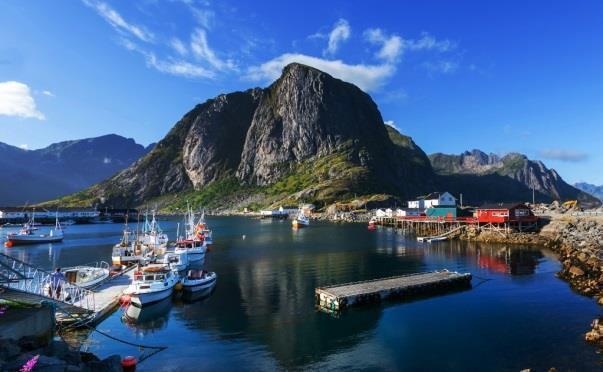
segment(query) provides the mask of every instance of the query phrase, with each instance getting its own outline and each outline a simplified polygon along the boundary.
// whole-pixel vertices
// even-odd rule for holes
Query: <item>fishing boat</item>
[[[198,269],[192,269],[187,272],[187,274],[182,280],[183,290],[189,292],[195,292],[208,290],[212,288],[216,283],[217,277],[217,273]]]
[[[14,245],[48,243],[61,242],[64,238],[64,234],[57,216],[55,223],[55,227],[50,229],[47,233],[40,234],[35,232],[33,217],[31,223],[26,223],[18,232],[7,234],[7,241],[4,246],[10,247]]]
[[[177,254],[186,254],[187,256],[188,262],[194,262],[203,260],[207,249],[207,245],[205,240],[205,236],[198,228],[198,224],[195,223],[195,214],[189,206],[184,222],[185,232],[185,238],[179,237],[175,245],[174,252]],[[178,231],[177,235],[179,235]]]
[[[186,269],[188,265],[188,257],[187,252],[181,252],[177,253],[173,252],[166,252],[163,258],[163,263],[167,265],[171,268],[176,271],[182,271]]]
[[[210,247],[213,243],[213,235],[212,231],[208,226],[205,220],[205,212],[203,211],[195,227],[195,235],[199,236],[201,238],[205,241],[206,246]]]
[[[179,282],[179,276],[167,266],[162,264],[156,265],[149,265],[134,273],[133,280],[129,287],[124,290],[124,295],[128,296],[131,304],[135,306],[142,306],[151,304],[162,300],[171,296],[173,292],[173,288]]]
[[[292,222],[292,226],[295,228],[299,228],[306,227],[308,226],[310,222],[309,218],[305,215],[303,211],[300,210],[297,216]]]
[[[65,276],[67,284],[65,287],[68,292],[71,284],[77,287],[89,289],[99,284],[109,277],[110,273],[110,265],[106,262],[102,261],[91,265],[82,265],[65,268],[62,270]],[[46,285],[48,288],[49,284]]]
[[[138,240],[140,243],[145,245],[154,250],[156,255],[160,255],[164,253],[169,239],[167,235],[161,229],[156,219],[155,213],[153,210],[151,222],[149,222],[148,216],[145,216],[145,222],[143,227],[142,234]]]
[[[133,233],[128,227],[127,222],[126,223],[122,237],[119,243],[114,246],[112,253],[112,264],[120,266],[123,265],[130,265],[140,263],[144,263],[148,254],[148,248],[138,242]]]
[[[64,226],[70,226],[76,224],[76,221],[72,219],[69,219],[62,222],[63,227]]]

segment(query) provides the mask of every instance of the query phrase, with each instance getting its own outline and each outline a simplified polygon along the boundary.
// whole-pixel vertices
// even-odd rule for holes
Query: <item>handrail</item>
[[[63,303],[90,311],[95,311],[95,303],[94,292],[75,284],[66,282],[58,283],[58,285],[53,284],[51,278],[51,273],[42,269],[33,266],[20,260],[8,255],[0,253],[0,277],[7,279],[0,281],[0,286],[18,290]]]

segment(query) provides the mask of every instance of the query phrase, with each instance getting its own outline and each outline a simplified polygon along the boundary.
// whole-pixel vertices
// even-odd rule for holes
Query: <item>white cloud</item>
[[[5,82],[0,82],[0,115],[11,116],[25,118],[34,118],[40,120],[45,120],[45,116],[37,110],[35,102],[31,94],[31,90],[26,84],[15,81],[7,81]]]
[[[375,56],[380,59],[391,62],[395,61],[406,51],[412,51],[431,50],[439,52],[446,52],[456,48],[456,44],[448,40],[438,40],[430,34],[425,32],[421,34],[421,38],[416,40],[412,39],[406,39],[394,34],[388,35],[382,30],[378,28],[368,29],[364,32],[365,39],[373,44],[382,46]]]
[[[311,66],[326,72],[338,78],[352,83],[366,91],[372,91],[376,90],[384,84],[386,80],[395,73],[395,68],[392,64],[375,65],[355,64],[357,65],[347,64],[340,60],[328,60],[301,54],[295,54],[287,53],[273,59],[257,66],[253,66],[248,69],[247,78],[254,80],[275,80],[280,76],[283,68],[289,64],[295,62]]]
[[[55,97],[55,96],[52,92],[48,90],[45,90],[41,92],[43,95],[51,97]]]
[[[337,51],[341,42],[346,41],[350,37],[351,33],[351,29],[349,23],[344,19],[339,19],[332,30],[329,34],[328,46],[322,54],[329,55],[334,55]]]
[[[28,144],[22,144],[18,146],[20,148],[24,150],[28,150],[29,148]]]
[[[111,158],[107,157],[104,157],[103,160],[103,164],[110,164],[112,162]]]
[[[227,69],[233,70],[237,68],[232,61],[228,60],[225,61],[221,60],[209,46],[205,30],[198,28],[192,33],[191,38],[190,47],[194,55],[199,59],[207,62],[214,68],[221,71]]]
[[[557,160],[567,162],[580,162],[584,161],[588,159],[588,154],[580,151],[568,149],[554,148],[547,149],[539,150],[538,155],[546,159]]]
[[[179,54],[184,56],[188,54],[188,50],[184,44],[180,39],[176,38],[172,38],[170,42],[170,46]]]
[[[92,8],[107,22],[115,29],[120,32],[128,33],[145,42],[152,42],[154,39],[154,35],[143,27],[129,23],[116,11],[104,2],[92,0],[83,0],[84,4]]]
[[[431,62],[427,62],[423,63],[423,67],[424,67],[431,72],[446,74],[452,73],[456,71],[459,66],[458,62],[452,61],[441,60],[439,61]]]
[[[392,62],[396,61],[403,51],[403,39],[397,35],[388,36],[380,29],[367,29],[364,33],[366,39],[373,44],[381,45],[380,50],[376,53],[376,57],[384,60],[388,62]]]
[[[140,48],[134,43],[126,39],[122,39],[121,42],[126,49],[137,52],[144,56],[147,66],[155,69],[161,72],[177,76],[189,78],[212,78],[216,76],[214,72],[203,67],[183,60],[176,60],[172,59],[164,60],[157,58],[153,52],[149,52]]]

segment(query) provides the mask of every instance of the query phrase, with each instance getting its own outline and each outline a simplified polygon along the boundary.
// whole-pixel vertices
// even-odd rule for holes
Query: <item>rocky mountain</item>
[[[185,198],[206,203],[209,197],[237,197],[261,195],[264,203],[306,200],[321,205],[359,195],[384,194],[409,197],[433,186],[433,173],[427,157],[410,139],[399,134],[399,140],[393,142],[373,99],[357,87],[313,68],[299,64],[291,64],[284,69],[281,77],[268,87],[221,95],[197,106],[185,115],[148,155],[110,179],[90,189],[61,201],[65,203],[84,203],[98,200],[121,205],[134,205],[156,198],[169,198],[177,194],[180,200]]]
[[[148,154],[112,177],[90,188],[53,202],[62,205],[86,205],[97,204],[119,207],[138,206],[145,203],[155,203],[168,210],[180,210],[189,202],[194,206],[227,209],[253,208],[310,202],[320,207],[361,197],[372,202],[397,203],[432,191],[447,190],[457,194],[463,193],[466,201],[475,204],[487,201],[526,201],[532,198],[531,185],[535,187],[538,200],[547,201],[558,198],[593,198],[564,183],[556,172],[519,154],[511,154],[501,158],[476,151],[458,156],[436,154],[429,157],[408,137],[401,134],[394,128],[385,124],[372,98],[355,86],[311,67],[294,63],[285,67],[280,78],[268,87],[220,95],[196,106],[178,121],[171,130]]]
[[[584,182],[579,182],[574,184],[575,187],[583,191],[592,195],[601,200],[603,200],[603,185],[598,186],[593,184],[591,184]]]
[[[487,154],[479,150],[471,150],[458,155],[450,155],[438,153],[429,156],[434,171],[441,176],[443,181],[455,186],[454,188],[465,190],[466,195],[468,190],[474,190],[479,197],[474,197],[478,199],[496,200],[496,195],[501,193],[514,195],[521,200],[531,200],[531,190],[534,189],[538,201],[578,199],[585,205],[595,205],[599,202],[590,195],[566,183],[554,169],[549,169],[540,161],[528,159],[524,154],[511,153],[501,157],[495,154]]]
[[[0,205],[22,205],[26,203],[34,203],[69,194],[90,186],[104,179],[125,168],[149,151],[151,147],[146,148],[130,139],[115,135],[107,135],[99,137],[56,143],[42,149],[34,150],[26,150],[5,144],[0,142],[0,167],[3,173],[3,179],[11,181],[0,183]]]

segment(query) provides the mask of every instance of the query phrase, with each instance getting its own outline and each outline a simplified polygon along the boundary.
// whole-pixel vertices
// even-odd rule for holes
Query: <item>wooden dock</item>
[[[439,271],[406,275],[344,284],[318,288],[315,291],[316,304],[322,309],[330,311],[340,311],[348,307],[377,302],[390,298],[397,298],[401,299],[459,288],[470,288],[472,276],[470,273],[461,273],[444,270]]]

